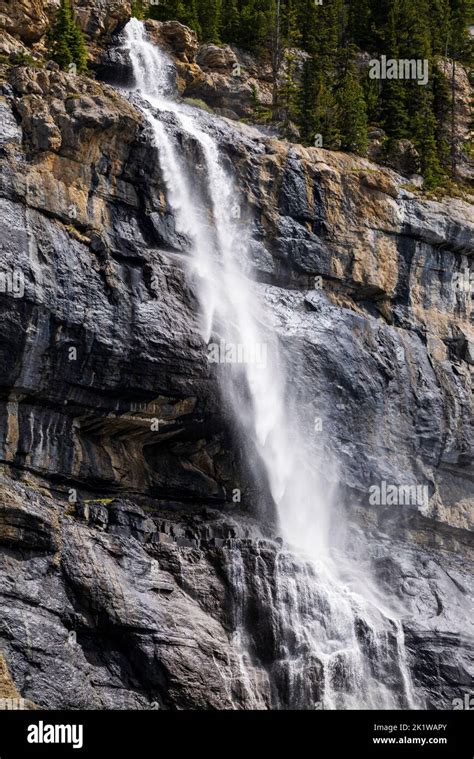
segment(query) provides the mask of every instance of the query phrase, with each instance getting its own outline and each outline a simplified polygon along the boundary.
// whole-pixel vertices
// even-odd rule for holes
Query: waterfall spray
[[[256,356],[260,345],[262,361],[248,360],[229,367],[229,371],[222,372],[223,394],[233,406],[235,421],[261,460],[285,542],[293,551],[283,550],[276,557],[272,587],[257,573],[259,583],[274,608],[275,637],[278,641],[277,661],[271,676],[276,684],[271,705],[275,708],[313,708],[318,697],[325,708],[388,708],[414,704],[405,659],[401,624],[387,609],[381,609],[342,582],[333,564],[329,537],[331,500],[325,493],[302,438],[297,420],[288,411],[291,402],[283,353],[259,287],[245,269],[250,243],[249,232],[232,210],[241,206],[233,179],[222,163],[217,141],[201,122],[199,112],[173,98],[174,67],[166,54],[148,40],[143,23],[133,18],[125,28],[125,45],[130,56],[144,114],[153,132],[176,229],[190,241],[190,275],[196,283],[201,308],[203,337],[209,344],[216,333],[229,346],[239,347],[244,356]],[[206,173],[211,222],[205,212],[206,198],[197,200],[189,170],[162,113],[170,113],[180,129],[198,147]],[[229,576],[237,592],[245,596],[246,575],[253,576],[255,567],[245,567],[240,556],[237,569],[234,561]],[[239,648],[249,645],[241,614],[237,617]],[[385,682],[389,665],[395,672],[396,687],[390,689]]]

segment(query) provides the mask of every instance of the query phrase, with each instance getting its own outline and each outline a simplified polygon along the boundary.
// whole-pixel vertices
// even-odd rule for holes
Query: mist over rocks
[[[277,601],[293,574],[305,576],[290,552],[279,565],[278,531],[269,509],[263,522],[256,510],[256,486],[218,390],[217,376],[200,331],[195,289],[186,272],[187,241],[177,234],[153,138],[134,100],[97,80],[22,66],[3,69],[2,122],[8,124],[1,145],[2,266],[22,269],[26,281],[23,299],[0,293],[1,452],[0,525],[0,645],[13,683],[21,696],[45,708],[309,708],[321,698],[321,660],[311,660],[302,672],[303,692],[285,674],[282,644],[299,651]],[[459,199],[429,200],[413,192],[401,175],[355,156],[293,145],[202,110],[199,123],[217,139],[242,196],[242,221],[255,232],[249,263],[258,282],[254,295],[265,300],[286,356],[315,466],[325,469],[321,446],[338,459],[339,507],[356,526],[348,542],[357,556],[371,565],[387,597],[402,607],[411,670],[421,701],[432,708],[449,708],[472,683],[474,640],[472,605],[473,450],[472,405],[472,296],[463,283],[472,271],[474,216],[471,204]],[[117,3],[106,25],[102,3],[78,2],[84,27],[92,37],[113,33],[127,18],[127,3]],[[368,489],[381,483],[428,488],[429,503],[371,506]],[[185,161],[195,167],[196,185],[206,183],[199,147],[173,123]],[[239,645],[234,636],[236,613],[245,629],[252,653],[243,675]],[[234,59],[208,50],[198,54],[199,65],[230,66]],[[183,70],[194,64],[197,49],[191,38],[182,40]],[[392,658],[376,676],[397,680]],[[31,42],[28,22],[22,21],[22,39]],[[323,436],[315,432],[315,418],[321,418]],[[371,645],[361,623],[358,634]],[[30,7],[42,17],[41,3]]]

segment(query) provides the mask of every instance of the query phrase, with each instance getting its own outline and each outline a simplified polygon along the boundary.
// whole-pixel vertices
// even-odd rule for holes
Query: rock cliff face
[[[318,662],[305,671],[306,692],[300,704],[281,671],[283,620],[278,585],[278,527],[270,510],[263,520],[256,508],[256,490],[223,404],[199,329],[196,294],[187,275],[187,242],[176,231],[152,135],[134,102],[107,84],[54,70],[3,66],[0,106],[1,211],[0,432],[1,479],[0,484],[0,641],[7,684],[34,705],[50,708],[308,708],[321,698]],[[387,598],[402,607],[410,667],[421,703],[446,709],[471,686],[474,666],[472,526],[474,513],[472,373],[474,364],[472,309],[473,207],[464,199],[429,200],[412,192],[401,176],[356,157],[281,142],[249,127],[203,113],[199,117],[215,137],[239,185],[244,211],[241,224],[252,225],[254,243],[248,263],[273,314],[314,449],[314,463],[324,471],[325,453],[337,458],[340,508],[351,527],[350,551],[363,552]],[[128,4],[118,2],[104,20],[99,2],[76,3],[88,34],[111,34],[129,13]],[[424,487],[429,496],[417,505],[377,505],[370,502],[369,487],[383,483]],[[189,71],[193,40],[162,24],[160,41],[174,50],[182,82]],[[17,35],[26,43],[34,42],[48,4],[30,2]],[[179,133],[184,157],[201,181],[202,161],[195,143]],[[102,60],[103,72],[115,69],[125,82],[128,68],[117,49]],[[248,650],[243,652],[236,627],[244,629]],[[314,418],[321,419],[324,436],[314,435]],[[299,569],[286,564],[284,577]]]
[[[0,28],[20,39],[23,43],[30,44],[41,43],[48,28],[49,21],[54,15],[60,5],[60,0],[18,0],[14,3],[9,0],[0,0]],[[105,37],[112,34],[127,22],[131,14],[131,4],[129,0],[75,0],[74,5],[77,20],[82,29],[90,39]]]

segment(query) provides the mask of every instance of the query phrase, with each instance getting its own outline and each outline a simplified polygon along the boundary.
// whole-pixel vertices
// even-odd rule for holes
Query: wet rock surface
[[[133,100],[121,96],[110,86],[50,69],[36,70],[20,66],[4,71],[1,144],[2,270],[22,274],[0,293],[0,447],[3,473],[0,491],[0,646],[17,691],[33,703],[50,708],[311,708],[322,698],[322,661],[312,658],[301,675],[308,688],[296,702],[297,687],[282,666],[282,645],[295,646],[281,616],[276,581],[280,545],[274,519],[258,520],[258,488],[245,467],[240,443],[232,433],[200,330],[195,287],[188,265],[187,241],[176,233],[152,136]],[[413,193],[397,173],[352,156],[296,146],[265,137],[257,130],[193,110],[202,125],[215,135],[242,194],[242,224],[253,226],[254,240],[248,264],[257,279],[255,297],[266,298],[273,326],[281,336],[316,468],[331,456],[339,460],[339,501],[370,542],[367,559],[389,601],[400,605],[413,675],[421,704],[446,709],[469,688],[473,673],[472,528],[474,505],[472,415],[472,265],[474,218],[471,204],[459,199],[428,200]],[[370,504],[369,488],[384,482],[398,486],[422,486],[430,497],[408,506]],[[205,183],[198,147],[187,136],[178,134],[184,158],[196,168],[196,183]],[[202,68],[231,66],[231,54],[207,48],[196,58]],[[198,54],[191,39],[181,39],[187,68]],[[249,650],[244,663],[235,633],[237,617]],[[397,672],[378,671],[377,677],[397,680]],[[321,419],[324,435],[315,434],[315,419]]]

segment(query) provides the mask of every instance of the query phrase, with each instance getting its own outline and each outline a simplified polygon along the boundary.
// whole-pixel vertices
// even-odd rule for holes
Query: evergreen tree
[[[182,0],[160,0],[160,2],[155,4],[150,4],[148,11],[148,16],[153,19],[164,21],[169,20],[180,20],[184,13],[184,9]]]
[[[132,17],[136,18],[141,20],[145,18],[147,14],[147,8],[145,5],[145,0],[132,0],[131,7],[131,13]]]
[[[72,22],[69,30],[68,39],[68,44],[71,54],[73,62],[76,64],[78,73],[85,73],[87,69],[87,64],[88,54],[84,39],[82,32],[77,23]]]
[[[375,125],[375,124],[379,125],[381,116],[380,109],[380,82],[377,81],[365,76],[361,82],[364,92],[364,97],[366,104],[368,122]]]
[[[298,6],[298,20],[301,31],[301,45],[309,56],[304,62],[298,104],[298,123],[300,127],[303,143],[313,144],[316,135],[321,134],[325,147],[338,147],[340,141],[338,109],[335,88],[339,69],[338,58],[338,49],[345,35],[345,15],[343,3],[339,0],[329,0],[323,5],[315,5],[313,0],[305,0]]]
[[[409,117],[406,106],[406,95],[405,82],[398,79],[388,79],[381,82],[381,119],[382,125],[389,137],[389,151],[391,141],[407,137],[408,131]],[[385,46],[386,54],[389,59],[400,59],[400,52],[398,34],[399,17],[398,16],[399,5],[397,1],[388,11],[387,17],[380,33],[380,38]]]
[[[57,63],[62,69],[66,69],[72,62],[72,55],[68,43],[68,37],[72,21],[71,7],[68,0],[62,0],[53,24],[48,31],[47,39],[48,45],[48,53],[51,59]]]
[[[237,0],[222,0],[221,11],[220,36],[223,42],[232,43],[236,43],[239,37],[240,19],[240,15],[237,3]]]
[[[405,104],[408,116],[408,123],[407,127],[408,137],[413,130],[411,123],[419,111],[420,107],[420,97],[426,108],[432,108],[432,74],[433,70],[432,39],[430,25],[430,0],[418,0],[415,5],[412,0],[399,0],[398,37],[398,45],[399,57],[403,59],[414,59],[418,61],[428,62],[428,83],[423,85],[414,80],[402,80],[402,86],[404,90]]]
[[[390,139],[395,140],[406,138],[409,136],[409,126],[410,117],[407,111],[405,103],[405,90],[404,83],[399,80],[388,80],[383,82],[381,97],[381,122]]]
[[[440,163],[444,169],[449,168],[450,160],[450,150],[449,129],[451,110],[451,101],[449,85],[447,78],[443,72],[439,68],[439,61],[433,67],[432,78],[433,76],[433,111],[436,121],[436,133],[435,135]]]
[[[342,149],[357,153],[361,155],[366,155],[368,147],[368,132],[367,113],[363,89],[360,83],[357,68],[354,61],[349,58],[345,63],[340,86],[337,93],[337,97],[339,108],[339,129]]]
[[[202,31],[199,20],[199,16],[197,4],[199,0],[183,0],[179,20],[184,24],[195,30],[199,37],[202,33]]]
[[[56,62],[62,69],[66,69],[73,63],[76,65],[78,73],[84,73],[87,69],[87,50],[82,31],[74,20],[70,4],[70,0],[61,0],[60,6],[57,13],[53,24],[50,28],[47,35],[48,53],[52,60]]]
[[[449,42],[450,28],[449,30],[450,14],[450,4],[449,0],[430,0],[429,19],[431,35],[432,47],[431,51],[433,55],[445,55]]]
[[[273,18],[272,17],[273,4],[272,0],[241,0],[240,13],[240,23],[238,44],[245,48],[261,54],[266,50]]]
[[[371,51],[373,43],[371,32],[372,14],[370,0],[348,0],[348,25],[351,32],[352,41],[361,49]]]
[[[406,138],[414,143],[419,154],[420,170],[426,172],[426,184],[434,187],[448,169],[455,175],[457,162],[455,81],[458,66],[472,65],[473,49],[467,26],[472,22],[472,0],[323,0],[319,3],[315,0],[160,0],[159,5],[149,5],[149,15],[160,20],[175,19],[195,29],[203,41],[235,44],[258,55],[272,70],[272,114],[267,107],[264,118],[277,120],[291,135],[290,122],[297,123],[303,143],[312,145],[318,133],[322,136],[324,147],[345,149],[365,154],[367,147],[367,123],[380,125],[388,136],[387,149],[390,153],[395,141]],[[361,81],[358,62],[367,52],[371,57],[429,61],[429,82],[425,85],[408,78]],[[80,50],[68,35],[58,34],[56,54],[66,66],[73,47],[74,58],[80,58]],[[446,56],[453,62],[449,82],[438,63]],[[134,7],[146,6],[149,0],[134,0]],[[297,47],[304,51],[305,57],[293,51]],[[69,11],[61,0],[63,15]],[[262,105],[256,108],[262,117]]]
[[[198,17],[197,6],[196,0],[161,0],[158,4],[149,6],[148,13],[148,17],[154,19],[162,21],[175,20],[191,28],[200,36],[201,30]]]
[[[327,80],[321,75],[317,96],[315,111],[316,118],[315,127],[315,131],[316,135],[321,135],[323,141],[322,148],[337,150],[342,148],[342,140],[340,128],[341,123],[339,102],[333,88],[327,82]]]
[[[450,0],[449,41],[447,47],[447,53],[449,57],[461,62],[468,66],[473,66],[473,50],[474,42],[469,33],[468,24],[473,12],[472,7],[472,0]]]
[[[302,0],[281,0],[280,10],[281,18],[280,29],[281,27],[281,37],[284,45],[290,47],[299,45],[301,41],[301,31],[298,24],[298,8]]]
[[[431,57],[432,45],[430,17],[430,0],[416,0],[416,4],[411,0],[397,0],[395,17],[398,52],[401,58],[414,59],[423,59]]]
[[[285,51],[285,59],[283,65],[283,72],[278,89],[278,99],[279,111],[282,115],[282,123],[283,132],[290,137],[290,132],[289,128],[290,122],[296,121],[297,117],[297,106],[298,88],[295,79],[296,57],[294,53],[289,50]],[[275,118],[275,106],[273,109],[273,115]]]
[[[425,186],[429,189],[434,188],[440,184],[444,176],[441,166],[438,153],[438,147],[436,141],[436,120],[433,112],[430,95],[426,91],[422,96],[419,105],[419,109],[414,119],[413,127],[414,135],[414,142],[420,156],[420,171],[425,181]]]
[[[197,0],[197,11],[199,23],[201,30],[201,37],[204,42],[208,42],[219,43],[220,12],[220,4],[219,0]]]
[[[304,60],[299,90],[297,98],[297,119],[303,143],[312,145],[318,130],[319,122],[316,108],[321,85],[322,76],[321,63],[317,56],[317,21],[316,10],[313,0],[306,0],[298,7],[298,23],[301,30],[301,43],[304,50],[308,53],[308,57]]]

